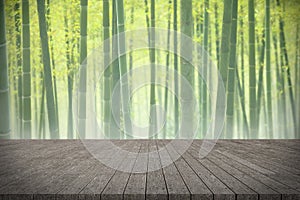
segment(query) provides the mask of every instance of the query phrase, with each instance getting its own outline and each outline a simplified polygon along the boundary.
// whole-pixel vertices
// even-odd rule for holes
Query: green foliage
[[[227,120],[225,138],[247,138],[247,132],[249,127],[251,138],[295,138],[295,127],[299,126],[299,87],[299,43],[296,38],[300,19],[299,15],[300,5],[298,0],[281,1],[259,0],[238,1],[237,21],[234,20],[233,0],[220,1],[216,0],[199,1],[195,0],[169,0],[159,1],[151,0],[137,1],[133,0],[103,1],[90,0],[88,6],[86,1],[73,0],[69,1],[52,0],[45,4],[44,0],[32,1],[2,1],[0,30],[1,34],[1,77],[0,81],[1,117],[0,123],[1,133],[3,127],[8,130],[13,129],[11,138],[74,138],[72,103],[74,73],[78,72],[79,67],[84,65],[83,61],[92,50],[112,35],[123,31],[149,27],[168,28],[185,33],[201,44],[210,54],[210,59],[218,64],[227,89]],[[143,49],[124,56],[117,59],[105,73],[105,79],[95,97],[98,117],[104,121],[108,134],[112,137],[120,138],[120,134],[112,135],[109,129],[114,126],[109,106],[111,90],[121,75],[146,63],[165,65],[180,72],[196,89],[194,95],[198,96],[202,121],[200,128],[203,132],[211,119],[209,113],[211,109],[210,100],[206,85],[201,83],[201,77],[193,73],[193,67],[175,54],[153,49]],[[168,111],[166,115],[168,122],[165,137],[174,137],[174,133],[179,127],[181,117],[188,114],[180,112],[180,104],[171,92],[153,85],[142,89],[131,103],[132,111],[124,115],[120,99],[120,118],[122,122],[126,115],[134,116],[144,122],[148,121],[150,106],[161,102]],[[104,51],[110,56],[119,51],[117,41],[110,41]],[[142,78],[149,80],[168,78],[157,73],[154,66],[151,73]],[[177,44],[178,37],[170,38],[169,44],[179,53],[181,49]],[[83,95],[80,101],[84,107],[79,108],[81,117],[86,118],[85,107],[86,101]],[[175,91],[184,94],[179,83],[174,81]],[[154,43],[160,39],[151,37],[148,41]],[[266,55],[263,63],[260,58],[261,53]],[[83,77],[91,71],[81,71]],[[136,75],[132,74],[129,81],[135,80]],[[268,124],[267,131],[263,128],[262,124]],[[190,49],[190,53],[196,55],[196,50]],[[261,118],[258,111],[265,111],[266,116],[261,112]],[[232,25],[237,22],[235,35],[234,25]],[[84,83],[80,90],[85,91]],[[265,48],[260,44],[265,41]],[[207,62],[202,56],[202,63]],[[85,129],[82,121],[81,130]],[[30,21],[30,29],[26,26]],[[6,32],[6,40],[2,37]],[[28,3],[28,8],[22,5]]]

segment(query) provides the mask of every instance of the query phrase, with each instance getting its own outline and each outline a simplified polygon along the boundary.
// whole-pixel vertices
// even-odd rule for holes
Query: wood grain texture
[[[79,200],[84,199],[88,200],[113,199],[205,199],[209,200],[226,199],[279,199],[296,200],[300,199],[300,140],[219,140],[214,149],[203,159],[199,159],[199,150],[203,140],[195,140],[189,148],[183,155],[179,155],[179,143],[170,143],[170,140],[114,140],[113,143],[121,149],[114,152],[107,148],[105,152],[98,152],[101,158],[111,162],[112,168],[100,162],[88,151],[80,140],[0,140],[0,200],[21,199],[30,200],[43,199],[64,200],[71,199]],[[97,140],[86,143],[101,151],[102,140]],[[127,172],[121,170],[126,168]]]

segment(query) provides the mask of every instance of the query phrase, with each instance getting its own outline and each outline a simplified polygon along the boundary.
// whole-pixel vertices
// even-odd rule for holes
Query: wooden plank
[[[0,150],[1,150],[0,154],[0,158],[4,155],[8,154],[5,152],[9,152],[20,149],[20,146],[24,146],[24,143],[28,142],[28,140],[0,140]]]
[[[204,161],[207,160],[212,161],[209,163],[214,163],[215,166],[219,166],[220,167],[226,172],[232,176],[237,180],[253,190],[254,191],[260,195],[258,196],[254,193],[250,191],[245,190],[245,188],[241,190],[241,186],[238,186],[238,184],[233,182],[235,181],[233,180],[229,181],[228,178],[230,177],[223,177],[225,176],[220,174],[222,173],[214,174],[220,179],[237,194],[237,197],[242,199],[246,197],[246,198],[253,199],[259,198],[262,199],[266,199],[270,198],[279,199],[281,198],[280,194],[274,190],[258,181],[252,178],[246,174],[237,169],[230,166],[225,163],[221,162],[220,163],[218,159],[216,159],[209,155],[204,159],[198,160],[203,164],[208,161]],[[193,155],[197,155],[197,152],[199,148],[199,146],[197,146],[193,145],[191,149],[194,150]],[[210,170],[215,170],[216,167],[208,163],[207,166]]]
[[[1,200],[33,200],[33,195],[31,194],[1,194],[0,197]]]
[[[138,200],[145,199],[146,183],[146,173],[142,173],[138,174],[139,173],[133,173],[135,174],[131,174],[126,187],[124,194],[124,199]]]
[[[104,169],[103,170],[104,166],[101,170],[102,173],[97,172],[95,177],[86,185],[82,191],[80,191],[80,194],[101,194],[101,193],[115,172],[116,171],[110,168],[108,169]]]
[[[274,165],[269,164],[265,162],[258,158],[253,158],[249,157],[246,153],[240,153],[236,150],[231,153],[228,152],[228,149],[223,147],[224,148],[220,148],[219,152],[226,156],[239,162],[244,165],[251,167],[251,169],[253,165],[259,166],[259,165],[265,168],[266,169],[274,169]],[[260,172],[284,184],[288,185],[288,186],[297,190],[300,191],[300,187],[299,176],[297,176],[286,171],[282,170],[277,173],[265,173],[261,171]],[[254,168],[253,168],[255,170],[260,171]]]
[[[48,147],[48,143],[46,149],[44,143],[39,143],[37,144],[38,148],[36,148],[36,145],[32,145],[32,141],[31,143],[27,142],[29,143],[25,146],[21,146],[17,148],[19,149],[12,151],[7,151],[10,153],[6,153],[6,155],[0,158],[0,162],[4,164],[0,166],[0,174],[10,173],[11,172],[15,173],[15,167],[18,166],[26,166],[27,170],[28,168],[28,164],[29,164],[34,160],[38,158],[44,159],[46,157],[52,152],[58,152],[57,148],[59,148],[59,146],[54,145]],[[14,155],[14,159],[11,159],[11,155]]]
[[[76,155],[81,153],[79,152],[74,151],[77,153],[66,154],[64,155],[65,159],[61,160],[52,159],[52,161],[55,161],[56,163],[60,163],[60,165],[61,166],[52,168],[46,169],[48,173],[46,174],[45,174],[44,178],[40,177],[37,173],[35,176],[29,176],[32,177],[37,177],[37,178],[30,182],[30,187],[24,188],[28,191],[34,190],[31,192],[36,193],[46,193],[55,194],[63,185],[76,178],[78,176],[72,175],[74,174],[69,174],[66,176],[61,176],[67,173],[71,173],[69,172],[77,173],[81,173],[80,168],[86,166],[85,164],[89,163],[89,159],[86,158],[86,156],[78,156]],[[87,151],[84,149],[84,154],[89,155]],[[41,170],[42,173],[46,170]],[[72,149],[70,151],[74,152]]]
[[[259,143],[268,143],[266,144],[270,143],[274,144],[274,143],[279,147],[283,147],[285,149],[295,150],[299,152],[300,151],[300,147],[299,146],[300,140],[298,139],[278,139],[274,140],[258,140]]]
[[[185,161],[183,158],[179,158],[176,162],[175,160],[175,164],[187,186],[188,187],[191,194],[191,199],[213,199],[213,195],[212,193],[203,182],[195,173]]]
[[[91,168],[94,164],[94,160],[91,158],[87,158],[89,159],[74,157],[71,162],[66,162],[66,164],[62,167],[64,168],[59,168],[58,170],[53,172],[50,176],[44,178],[42,183],[39,184],[41,185],[34,187],[36,188],[34,192],[34,193],[47,194],[55,194],[62,190],[64,190],[70,184],[80,176],[84,176],[88,168],[89,173]]]
[[[92,153],[95,158],[102,161],[107,162],[112,160],[113,156],[123,148],[124,148],[126,143],[131,143],[131,141],[117,140],[87,140],[89,141],[85,141],[85,145],[87,145],[89,149]],[[118,151],[115,150],[117,149]]]
[[[69,152],[67,151],[62,151],[62,153],[60,153],[69,159],[64,160],[64,162],[58,162],[57,160],[53,159],[44,159],[44,161],[42,164],[39,162],[34,163],[31,168],[28,165],[28,169],[17,174],[16,176],[8,177],[6,178],[10,179],[15,178],[9,184],[4,186],[0,188],[0,193],[2,193],[2,191],[16,191],[20,193],[29,192],[38,186],[43,186],[43,184],[47,184],[48,179],[46,178],[53,176],[54,173],[64,169],[69,165],[67,162],[68,160],[72,160],[72,156],[69,156]],[[45,179],[42,178],[44,177]]]
[[[251,149],[250,154],[254,156],[260,155],[260,157],[267,158],[264,161],[272,164],[282,168],[285,170],[290,171],[290,172],[299,174],[300,172],[299,166],[300,164],[300,155],[297,154],[300,152],[294,151],[283,151],[287,149],[288,148],[283,148],[283,147],[278,150],[277,149],[273,149],[273,146],[276,146],[276,144],[272,144],[268,143],[270,145],[265,145],[263,142],[263,148],[261,142],[259,144],[258,142],[250,143],[246,141],[240,142],[233,141],[234,143],[245,146],[246,149]]]
[[[139,144],[140,142],[141,147],[138,155],[137,155],[135,164],[132,170],[132,173],[136,173],[147,172],[148,162],[148,141],[138,141]]]
[[[148,164],[148,141],[138,141],[139,145],[138,144],[135,146],[140,146],[140,148],[133,168],[124,191],[124,199],[134,199],[138,200],[141,199],[145,199],[146,187],[147,168]]]
[[[247,140],[243,141],[237,140],[239,141],[233,140],[229,143],[235,146],[239,145],[239,146],[243,145],[246,149],[251,149],[251,153],[258,152],[264,156],[274,158],[284,159],[289,161],[290,162],[294,162],[299,163],[300,155],[298,155],[298,151],[290,149],[288,149],[288,145],[285,147],[276,147],[277,143],[275,141],[274,143],[269,141],[264,142],[255,140],[255,141],[250,140],[250,141]],[[225,141],[221,141],[222,144]]]
[[[26,140],[18,139],[14,140],[8,139],[1,139],[0,142],[0,148],[5,147],[12,145],[17,145],[21,143],[28,141]]]
[[[114,148],[111,150],[112,154],[107,154],[103,161],[105,160],[105,163],[110,163],[110,167],[114,169],[127,167],[127,165],[125,165],[129,163],[122,164],[125,157],[127,157],[128,153],[133,149],[131,148],[139,148],[135,146],[136,144],[136,142],[134,141],[127,141],[123,140],[124,144],[120,146],[121,147],[117,149],[119,150],[115,150],[115,148]],[[133,166],[133,163],[132,164]]]
[[[224,156],[220,153],[216,151],[215,151],[211,153],[211,157],[218,159],[224,163],[225,163],[231,166],[232,167],[237,169],[245,173],[255,179],[268,186],[279,193],[284,194],[292,194],[297,193],[297,191],[275,180],[248,167],[243,165],[236,161],[228,158],[229,157]],[[217,163],[216,159],[215,162]]]
[[[298,141],[260,141],[253,141],[228,140],[217,143],[213,151],[203,160],[198,159],[198,151],[202,141],[196,139],[190,149],[178,159],[178,147],[169,147],[163,151],[164,144],[171,140],[158,140],[158,147],[155,140],[132,140],[124,141],[120,140],[112,141],[118,146],[125,150],[123,153],[109,150],[105,153],[100,155],[105,159],[110,159],[118,169],[125,168],[130,169],[129,173],[124,173],[108,167],[100,163],[86,150],[84,145],[79,140],[65,141],[54,140],[46,141],[27,141],[10,142],[0,144],[0,148],[5,151],[0,158],[0,162],[5,164],[0,165],[0,199],[78,199],[113,199],[117,198],[122,199],[177,199],[206,199],[218,199],[252,199],[256,192],[260,199],[280,198],[285,199],[300,199],[299,180],[298,168],[295,164],[299,163],[298,155],[291,155],[290,153],[296,154]],[[139,152],[153,151],[159,148],[159,152],[155,151],[147,156],[143,154],[130,154],[126,151]],[[97,145],[100,141],[90,141],[86,145]],[[171,161],[170,166],[160,169],[161,165]],[[133,173],[147,170],[149,173]],[[248,193],[250,188],[254,193]],[[279,150],[283,151],[275,155]],[[288,146],[285,150],[284,144]],[[96,150],[100,147],[94,146]],[[270,155],[271,159],[267,160]],[[128,158],[123,161],[124,157]]]
[[[85,195],[90,195],[94,194],[97,196],[94,198],[98,198],[98,200],[101,196],[101,194],[104,189],[113,176],[116,172],[116,170],[112,168],[105,166],[102,164],[101,170],[98,170],[95,177],[94,178],[91,182],[86,185],[80,193],[80,194]],[[124,142],[122,143],[117,143],[115,144],[121,148],[122,148],[126,145],[125,144]],[[119,152],[115,152],[115,154],[117,153]],[[98,197],[98,193],[99,195],[99,198]],[[115,155],[110,155],[113,156]]]
[[[232,175],[228,173],[214,163],[207,159],[202,159],[204,160],[200,160],[200,161],[203,165],[205,167],[213,174],[219,178],[222,182],[236,194],[236,198],[239,199],[249,199],[254,200],[258,199],[258,194],[248,187],[248,186]]]
[[[300,198],[300,194],[299,193],[297,194],[282,194],[282,200],[299,200]]]
[[[232,200],[235,199],[235,194],[221,181],[213,174],[208,170],[199,162],[193,157],[191,156],[190,151],[191,151],[189,148],[188,152],[184,153],[182,156],[183,158],[189,165],[193,170],[198,177],[200,178],[213,194],[214,195],[214,199],[228,199]]]
[[[57,193],[60,194],[77,194],[81,192],[86,185],[87,185],[95,178],[97,171],[101,170],[101,166],[103,165],[99,165],[97,162],[93,162],[92,164],[87,164],[86,167],[82,168],[84,171],[85,172],[74,173],[75,176],[77,173],[77,176],[73,181],[68,184]],[[82,163],[81,165],[83,165]]]
[[[171,158],[173,155],[172,159],[176,161],[174,163],[184,181],[189,190],[191,194],[191,199],[213,199],[213,194],[203,182],[196,174],[179,154],[177,150],[182,148],[178,146],[181,145],[181,142],[177,142],[175,147],[172,145],[174,144],[168,145],[167,149]],[[183,144],[184,146],[187,144]]]
[[[249,140],[232,140],[231,142],[235,143],[236,144],[242,144],[248,147],[251,146],[252,146],[253,150],[257,151],[259,150],[263,150],[262,154],[270,155],[270,154],[276,157],[280,157],[279,158],[283,155],[285,156],[285,155],[289,157],[287,158],[297,159],[297,161],[299,161],[300,155],[298,155],[299,150],[296,150],[288,147],[291,145],[290,142],[279,142],[276,140],[268,140],[264,141],[256,140],[255,141]],[[281,145],[286,145],[284,146],[279,146]]]
[[[173,164],[175,163],[171,163],[171,164],[163,168],[163,173],[165,178],[168,191],[169,199],[190,199],[190,193],[175,165]],[[164,151],[159,151],[160,159],[164,159],[171,160],[171,158],[169,156],[167,150],[166,153],[161,153]],[[157,143],[157,144],[159,148],[163,148],[164,144],[163,141],[158,140]],[[161,160],[161,163],[166,162],[163,160]]]
[[[123,199],[123,194],[130,175],[130,173],[126,173],[121,171],[116,171],[116,172],[110,180],[106,186],[101,194],[101,199]],[[125,158],[124,162],[120,163],[118,169],[121,168],[121,169],[125,166],[131,165],[130,166],[131,170],[134,166],[135,160],[130,159],[126,159],[128,155],[130,150],[135,149],[139,149],[140,145],[138,142],[133,142],[131,141],[126,143],[127,148],[123,148],[127,150],[127,154],[126,155],[122,155],[117,159]]]
[[[105,188],[101,195],[101,199],[105,200],[112,199],[123,199],[123,195],[124,189],[128,180],[130,173],[126,173],[118,171],[116,171],[116,172]]]
[[[57,199],[55,194],[34,194],[33,199],[36,200],[56,200]],[[76,200],[75,198],[74,200]]]
[[[249,151],[245,151],[243,146],[236,146],[231,142],[225,142],[223,141],[219,143],[221,144],[220,147],[219,146],[218,151],[223,151],[225,155],[226,153],[231,154],[228,152],[233,152],[233,150],[234,148],[234,152],[240,152],[242,151],[244,156],[243,157],[247,156],[249,153]],[[233,158],[240,160],[241,163],[252,168],[253,169],[260,172],[260,173],[267,174],[274,174],[274,172],[270,170],[270,169],[257,164],[252,162],[253,161],[249,161],[246,159],[242,159],[239,157],[235,155],[232,155],[232,159]],[[226,150],[230,150],[228,151]]]
[[[299,146],[300,142],[299,140],[296,144],[292,144],[294,140],[232,140],[232,142],[245,144],[252,145],[256,146],[258,148],[262,148],[273,151],[272,150],[277,151],[274,153],[280,153],[282,152],[287,153],[298,158],[300,157],[300,155],[296,154],[294,154],[292,153],[299,152],[300,149],[295,149],[290,147],[293,146]]]
[[[148,172],[147,176],[146,193],[146,199],[152,200],[157,199],[163,199],[167,200],[168,198],[167,188],[162,170],[161,169],[159,170]]]
[[[6,173],[16,173],[16,170],[22,171],[22,173],[26,171],[26,170],[30,170],[30,168],[38,166],[40,166],[33,162],[36,161],[44,161],[47,159],[51,161],[52,161],[52,159],[56,157],[56,155],[64,156],[65,151],[67,151],[70,149],[78,150],[74,149],[73,145],[68,145],[68,143],[64,145],[61,142],[61,146],[53,145],[52,146],[50,142],[50,146],[46,145],[46,149],[44,144],[42,148],[43,149],[38,149],[21,146],[19,150],[21,152],[17,152],[10,154],[9,153],[9,158],[7,160],[1,159],[0,160],[0,161],[4,163],[8,163],[8,165],[4,165],[0,166],[1,171],[3,171]],[[11,155],[14,155],[14,159],[11,159]],[[34,146],[36,145],[32,145],[30,146]],[[20,170],[17,168],[21,168]]]
[[[288,149],[283,147],[279,149],[281,150],[275,149],[272,147],[277,145],[276,143],[274,144],[269,144],[273,146],[269,146],[266,151],[266,148],[261,148],[257,147],[255,152],[262,152],[262,156],[265,157],[267,157],[266,161],[271,163],[273,164],[277,164],[281,167],[291,171],[292,173],[296,173],[299,174],[300,172],[300,154],[299,156],[300,150],[296,151],[297,150],[287,151],[284,150]],[[250,147],[250,144],[248,144],[247,147]]]
[[[166,186],[165,180],[162,169],[161,168],[160,158],[157,149],[156,141],[154,140],[150,140],[149,143],[149,152],[151,152],[149,155],[147,179],[146,190],[146,199],[152,200],[157,199],[168,199],[167,187]]]
[[[156,142],[156,140],[150,140],[148,146],[149,150],[148,167],[148,172],[159,170],[163,169],[160,167],[162,166],[161,163],[160,157],[158,153],[158,148]]]

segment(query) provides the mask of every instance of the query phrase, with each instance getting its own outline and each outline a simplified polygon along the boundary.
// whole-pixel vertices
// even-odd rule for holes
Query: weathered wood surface
[[[219,199],[247,199],[251,200],[268,199],[300,199],[300,140],[219,140],[213,150],[203,159],[199,159],[199,150],[203,140],[194,140],[189,148],[181,157],[178,153],[178,147],[171,145],[165,146],[170,140],[127,140],[113,141],[125,151],[121,154],[117,151],[105,154],[106,158],[114,161],[114,169],[103,164],[93,157],[80,140],[0,140],[0,200],[13,199],[105,199]],[[93,145],[100,145],[104,141],[99,140],[91,143]],[[160,168],[168,161],[173,161],[170,165]],[[119,171],[125,167],[127,172]],[[144,152],[155,152],[149,155]],[[163,149],[166,151],[156,151]]]

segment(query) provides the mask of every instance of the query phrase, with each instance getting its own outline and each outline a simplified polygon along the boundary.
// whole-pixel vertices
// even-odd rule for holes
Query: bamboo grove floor
[[[81,140],[0,140],[0,199],[114,199],[227,199],[300,199],[300,140],[219,140],[213,150],[206,158],[200,159],[198,155],[202,140],[195,140],[187,151],[173,163],[159,170],[142,173],[127,173],[107,167],[92,156],[86,149]],[[169,140],[118,140],[113,142],[128,146],[133,151],[137,150],[145,152],[163,146]],[[149,158],[140,159],[138,155],[134,162],[128,163],[122,163],[122,158],[115,157],[116,160],[120,160],[120,164],[130,165],[133,170],[136,166],[146,171],[153,164]]]

